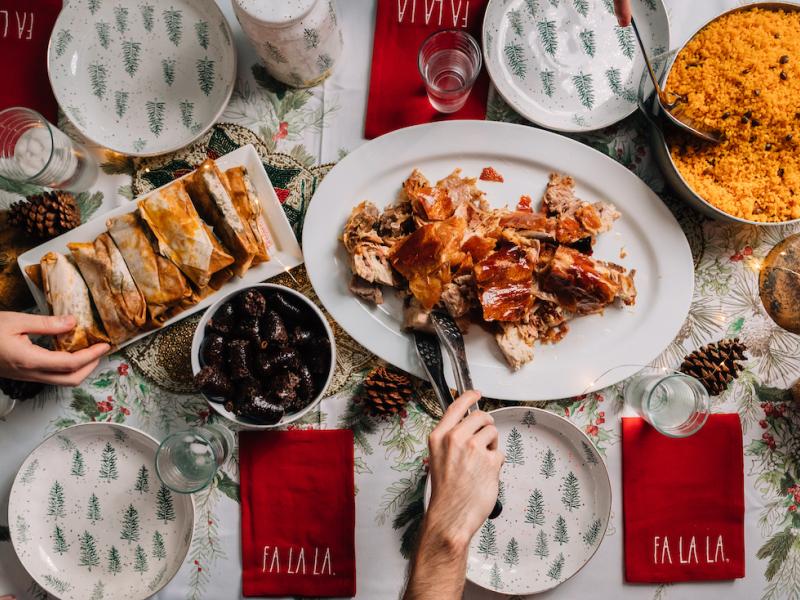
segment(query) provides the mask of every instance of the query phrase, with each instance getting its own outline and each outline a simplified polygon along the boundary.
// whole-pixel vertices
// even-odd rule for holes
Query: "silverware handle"
[[[634,32],[650,77],[657,95],[660,99],[662,96],[662,92],[657,77],[649,59],[649,57],[640,34],[636,25],[635,20],[631,17],[631,25]]]

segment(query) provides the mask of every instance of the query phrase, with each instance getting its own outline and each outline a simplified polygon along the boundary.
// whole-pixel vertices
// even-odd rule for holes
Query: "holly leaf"
[[[90,195],[89,192],[81,192],[75,197],[79,210],[82,224],[88,221],[101,205],[104,196],[103,192],[98,191]]]
[[[71,408],[77,412],[84,414],[87,418],[97,418],[100,414],[100,412],[96,402],[92,396],[82,388],[74,388],[72,391],[73,399],[70,404]]]
[[[219,471],[217,475],[217,487],[227,496],[232,500],[236,502],[240,502],[240,497],[239,484],[232,480],[226,473]]]
[[[790,390],[760,385],[755,383],[754,388],[757,396],[761,402],[766,402],[770,403],[779,402],[790,402],[792,399]]]
[[[112,370],[107,370],[100,373],[91,383],[92,387],[93,386],[101,389],[109,387],[113,383],[114,379]]]

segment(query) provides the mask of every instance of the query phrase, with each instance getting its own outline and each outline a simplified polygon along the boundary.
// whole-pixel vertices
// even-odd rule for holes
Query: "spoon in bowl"
[[[672,92],[666,92],[660,86],[657,77],[650,61],[641,36],[635,22],[632,17],[631,23],[650,77],[655,89],[656,100],[662,111],[672,123],[682,130],[711,143],[718,143],[722,140],[720,132],[706,129],[696,125],[686,116],[680,105],[686,101],[681,96]]]

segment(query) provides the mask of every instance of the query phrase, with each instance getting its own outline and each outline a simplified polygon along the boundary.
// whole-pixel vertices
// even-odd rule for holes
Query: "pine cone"
[[[403,373],[381,366],[373,369],[364,381],[361,397],[366,408],[374,415],[392,415],[398,413],[414,395],[414,390],[410,378]]]
[[[25,231],[33,236],[44,239],[53,238],[80,225],[80,215],[74,196],[68,192],[58,191],[51,191],[29,197],[24,201],[19,201],[12,204],[9,210],[9,224]]]
[[[40,383],[24,381],[19,381],[0,377],[0,391],[15,400],[26,400],[35,396],[43,389],[44,385]]]
[[[680,368],[681,372],[696,378],[702,383],[711,396],[715,396],[724,392],[732,380],[738,377],[740,372],[744,367],[742,363],[745,359],[744,354],[746,348],[738,338],[722,340],[718,342],[709,344],[689,354],[684,360]]]

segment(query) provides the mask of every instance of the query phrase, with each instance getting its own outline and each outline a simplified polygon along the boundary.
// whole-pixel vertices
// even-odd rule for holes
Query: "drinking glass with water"
[[[232,454],[235,442],[233,434],[230,430],[222,426],[210,424],[173,433],[163,440],[156,455],[156,469],[159,479],[170,489],[179,493],[196,493],[210,484],[219,468]]]
[[[451,113],[460,110],[465,104],[482,66],[482,56],[477,41],[467,32],[460,30],[443,30],[433,34],[425,40],[419,50],[418,63],[420,73],[424,81],[430,103],[438,112]]]
[[[710,396],[700,381],[686,374],[666,369],[649,368],[645,371],[635,376],[626,383],[624,391],[625,403],[634,409],[643,418],[662,434],[672,437],[687,437],[699,431],[707,420],[710,409]]]

